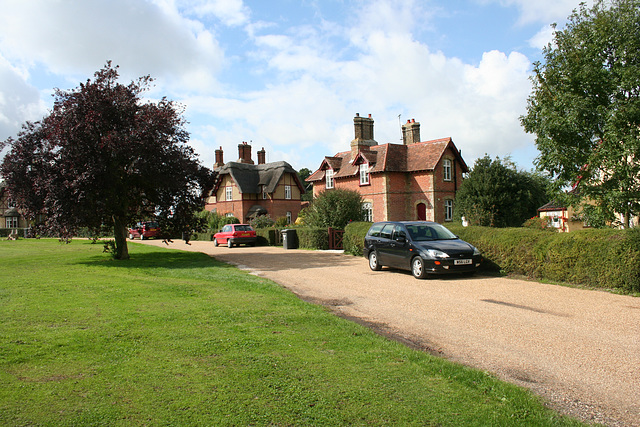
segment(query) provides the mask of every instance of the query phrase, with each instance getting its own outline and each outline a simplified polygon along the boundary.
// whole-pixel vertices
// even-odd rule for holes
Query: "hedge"
[[[567,233],[555,233],[544,230],[516,228],[465,227],[447,224],[448,228],[464,240],[475,245],[483,254],[485,261],[483,268],[486,270],[501,271],[505,273],[523,275],[533,279],[542,279],[557,282],[564,282],[596,288],[613,289],[626,293],[640,293],[640,229],[621,230],[607,229],[596,229],[580,230]]]
[[[345,227],[345,231],[343,239],[343,245],[345,253],[351,254],[357,256],[362,256],[364,247],[364,238],[372,224],[371,222],[352,222]]]

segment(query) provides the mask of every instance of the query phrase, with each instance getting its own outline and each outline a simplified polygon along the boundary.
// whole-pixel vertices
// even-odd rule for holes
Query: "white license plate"
[[[454,265],[467,265],[472,264],[472,259],[456,259],[458,260],[454,260]]]

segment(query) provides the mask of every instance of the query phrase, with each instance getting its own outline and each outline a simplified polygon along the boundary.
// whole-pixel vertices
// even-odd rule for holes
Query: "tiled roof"
[[[361,150],[353,160],[351,151],[339,153],[332,157],[326,157],[319,169],[307,178],[308,182],[318,181],[324,179],[326,167],[331,167],[334,171],[334,178],[353,176],[358,173],[358,166],[364,158],[370,165],[369,173],[384,172],[412,172],[434,170],[447,149],[451,147],[462,167],[462,172],[468,172],[468,167],[460,155],[451,138],[436,139],[409,145],[399,144],[385,144],[372,146],[365,150]]]

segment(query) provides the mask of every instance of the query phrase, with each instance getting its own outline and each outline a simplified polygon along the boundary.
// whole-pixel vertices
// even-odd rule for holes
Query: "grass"
[[[319,306],[307,304],[272,282],[248,274],[203,255],[141,245],[130,245],[131,261],[115,261],[102,252],[102,245],[79,240],[65,246],[54,240],[0,241],[0,425],[84,426],[175,425],[483,425],[579,425],[576,421],[558,416],[527,391],[500,381],[486,373],[462,367],[380,337],[366,328],[336,317]]]

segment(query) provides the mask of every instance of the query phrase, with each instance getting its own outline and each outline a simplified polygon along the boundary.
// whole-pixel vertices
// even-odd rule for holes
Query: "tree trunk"
[[[115,250],[114,258],[121,260],[129,259],[130,257],[128,252],[127,239],[127,231],[126,226],[120,217],[113,216],[114,224]]]

